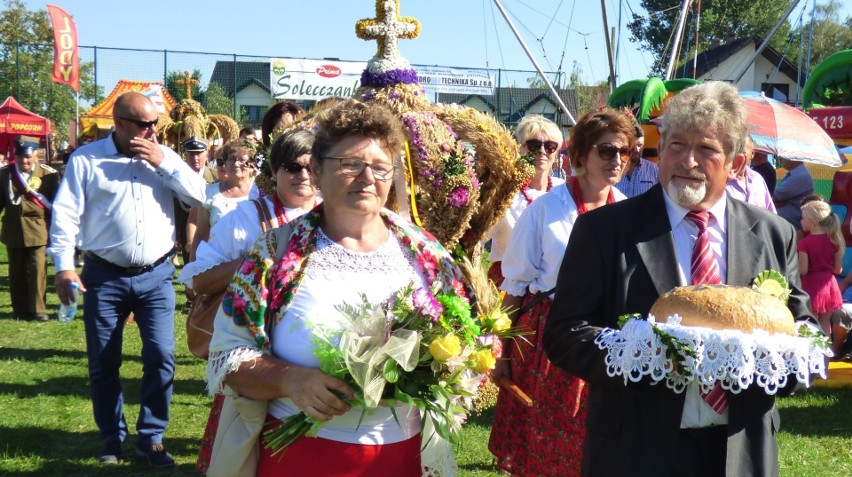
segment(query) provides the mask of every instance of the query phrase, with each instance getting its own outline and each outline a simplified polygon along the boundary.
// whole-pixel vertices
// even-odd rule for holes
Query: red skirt
[[[493,282],[498,289],[499,289],[502,284],[504,277],[502,273],[502,261],[496,261],[491,264],[487,273],[488,278]]]
[[[318,477],[349,477],[372,476],[421,477],[420,445],[421,437],[417,435],[402,442],[379,445],[366,445],[336,441],[320,438],[301,437],[284,451],[274,456],[271,450],[265,448],[265,441],[261,437],[261,450],[256,477],[301,477],[305,476]],[[273,417],[267,416],[269,423],[263,428],[263,433],[281,423]]]
[[[514,398],[509,392],[501,388],[498,398],[488,449],[495,455],[498,467],[516,477],[539,476],[569,477],[580,475],[585,434],[585,426],[588,389],[584,381],[550,364],[541,345],[541,337],[551,305],[551,299],[544,299],[519,318],[518,324],[536,332],[528,337],[530,345],[518,339],[503,352],[511,361],[512,380],[533,400],[533,407],[527,407]],[[537,296],[528,293],[523,301],[523,307]]]
[[[209,414],[196,463],[196,467],[203,473],[207,473],[218,426],[220,416],[224,402],[224,396],[220,393],[214,397]]]

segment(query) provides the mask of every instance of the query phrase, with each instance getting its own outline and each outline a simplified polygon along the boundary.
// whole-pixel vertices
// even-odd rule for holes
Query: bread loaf
[[[791,313],[782,300],[746,287],[737,287],[722,285],[698,285],[677,288],[659,297],[650,310],[658,322],[665,322],[669,316],[676,314],[682,317],[681,324],[685,326],[705,327],[718,330],[734,329],[749,333],[759,330],[790,335],[796,335],[794,319]]]

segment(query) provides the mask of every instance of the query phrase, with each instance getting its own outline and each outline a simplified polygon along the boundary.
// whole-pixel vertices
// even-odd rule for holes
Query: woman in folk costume
[[[564,183],[563,179],[553,176],[553,167],[559,154],[559,147],[562,142],[562,134],[556,124],[540,115],[530,115],[523,118],[516,128],[515,137],[520,146],[520,153],[531,159],[534,171],[533,177],[523,183],[520,189],[515,194],[505,215],[491,230],[488,235],[492,241],[489,258],[492,263],[489,276],[499,288],[503,278],[501,263],[505,254],[512,231],[522,213],[533,201],[553,188]]]
[[[635,143],[632,124],[622,113],[609,109],[584,114],[573,129],[569,146],[571,165],[577,175],[569,178],[564,186],[556,187],[529,205],[519,219],[513,231],[502,266],[505,279],[501,287],[506,293],[503,305],[516,311],[509,316],[515,324],[534,331],[528,342],[504,343],[506,359],[499,363],[493,374],[496,383],[503,376],[508,377],[534,401],[532,407],[526,407],[501,388],[488,448],[496,457],[499,468],[515,476],[550,476],[567,477],[580,475],[586,411],[585,404],[587,390],[583,381],[551,366],[540,343],[562,259],[573,225],[580,214],[625,198],[613,185],[619,181]]]
[[[383,406],[366,415],[346,402],[355,391],[344,382],[321,371],[312,349],[316,327],[342,327],[343,314],[334,307],[347,303],[358,303],[363,295],[372,303],[381,303],[412,282],[418,287],[434,287],[467,295],[460,272],[445,249],[430,236],[404,218],[383,209],[404,143],[401,121],[383,106],[351,99],[319,114],[311,161],[312,170],[323,193],[323,204],[296,220],[280,240],[280,230],[263,235],[245,257],[224,298],[215,329],[208,368],[209,391],[268,403],[267,430],[279,420],[304,411],[309,417],[326,422],[315,438],[301,437],[283,453],[273,456],[260,436],[260,453],[255,476],[291,475],[332,476],[390,475],[404,477],[420,476],[429,462],[421,460],[421,417],[416,409],[400,403],[392,409]],[[435,461],[453,459],[449,452]]]
[[[311,210],[317,202],[317,190],[309,170],[311,148],[314,141],[313,133],[306,130],[293,130],[279,137],[272,145],[269,156],[270,168],[275,188],[272,193],[252,201],[240,203],[234,211],[226,215],[212,227],[209,240],[201,242],[196,253],[196,260],[186,265],[177,279],[199,294],[215,294],[224,290],[237,270],[242,258],[264,231],[264,224],[268,228],[279,227],[296,219]],[[203,472],[207,471],[223,399],[221,395],[217,395],[213,403],[196,465]]]

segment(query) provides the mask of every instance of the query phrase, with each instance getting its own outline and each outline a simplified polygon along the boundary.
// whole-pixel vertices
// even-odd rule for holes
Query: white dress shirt
[[[192,206],[201,206],[205,198],[205,182],[171,149],[160,146],[164,156],[160,165],[156,168],[146,161],[128,157],[118,152],[112,135],[78,149],[69,159],[53,205],[50,245],[48,252],[52,257],[57,271],[74,270],[74,247],[89,251],[116,265],[124,267],[136,267],[148,265],[167,254],[174,246],[175,230],[174,197]]]
[[[692,252],[697,239],[698,227],[691,220],[686,218],[688,210],[675,203],[665,192],[664,198],[669,221],[672,226],[672,231],[678,265],[679,281],[681,285],[692,285],[691,268]],[[698,382],[694,382],[685,389],[686,397],[681,422],[681,428],[699,428],[711,426],[728,424],[728,413],[727,408],[722,414],[718,414],[701,396]],[[707,228],[707,234],[711,249],[718,263],[720,275],[723,283],[727,283],[726,217],[727,195],[720,200],[708,210],[712,216]],[[663,321],[668,317],[654,317],[659,321]]]
[[[535,200],[524,210],[514,228],[507,248],[502,261],[502,270],[505,278],[501,289],[514,296],[523,296],[528,292],[533,293],[549,291],[554,288],[570,234],[579,214],[577,207],[566,185],[560,185]],[[625,200],[625,196],[613,186],[612,191],[616,201]]]

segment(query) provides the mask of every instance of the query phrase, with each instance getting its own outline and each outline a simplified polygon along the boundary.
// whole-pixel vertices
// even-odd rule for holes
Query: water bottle
[[[72,292],[71,290],[72,300],[71,305],[67,305],[61,302],[58,312],[58,321],[65,323],[73,321],[77,312],[78,302],[78,282],[72,282],[71,284]]]

